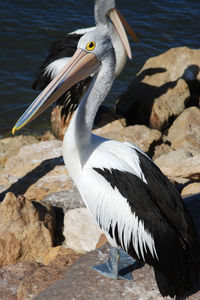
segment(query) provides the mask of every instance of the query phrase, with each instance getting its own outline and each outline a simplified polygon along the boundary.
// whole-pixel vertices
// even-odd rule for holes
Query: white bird
[[[122,31],[123,25],[135,41],[137,41],[137,37],[115,6],[115,0],[95,0],[95,20],[96,24],[103,24],[105,25],[112,22],[112,30],[111,37],[114,48],[115,49],[116,61],[115,75],[118,76],[120,74],[126,63],[127,57],[131,58],[131,49],[127,38],[125,32]],[[62,69],[76,50],[78,41],[82,35],[96,28],[94,27],[79,29],[63,36],[62,38],[55,42],[53,44],[47,57],[40,68],[40,71],[37,78],[32,85],[33,89],[39,90],[43,90],[50,82]],[[63,124],[59,125],[65,127],[67,126],[73,112],[77,107],[83,94],[84,94],[91,82],[92,78],[90,75],[89,77],[79,82],[73,86],[63,95],[59,99],[57,103],[61,108],[61,119]],[[56,130],[57,126],[52,125],[55,134],[60,137]],[[55,120],[52,117],[52,122]]]
[[[106,139],[95,135],[91,133],[96,112],[108,93],[115,77],[115,54],[111,40],[111,27],[106,25],[100,25],[93,31],[89,32],[80,39],[77,51],[65,67],[49,85],[36,99],[22,116],[13,128],[13,133],[35,118],[54,101],[67,89],[75,83],[92,73],[96,72],[91,85],[78,107],[72,119],[63,141],[63,154],[65,163],[86,205],[93,216],[106,235],[110,243],[115,249],[111,263],[107,265],[106,276],[113,278],[117,278],[119,274],[118,266],[119,256],[117,249],[120,247],[137,260],[153,266],[158,287],[162,296],[181,296],[187,291],[192,288],[197,281],[199,275],[200,259],[200,251],[199,242],[191,216],[179,193],[148,156],[134,145]]]

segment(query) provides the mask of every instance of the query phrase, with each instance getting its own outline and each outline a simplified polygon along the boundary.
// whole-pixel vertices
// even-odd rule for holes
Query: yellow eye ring
[[[86,48],[88,51],[92,51],[95,47],[96,46],[94,41],[90,41],[87,45]]]

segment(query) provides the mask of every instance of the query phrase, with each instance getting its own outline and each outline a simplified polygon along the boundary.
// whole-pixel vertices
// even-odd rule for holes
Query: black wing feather
[[[36,90],[42,90],[50,83],[51,79],[50,75],[46,74],[45,71],[46,68],[49,64],[58,59],[66,57],[71,57],[75,52],[77,48],[77,44],[79,40],[82,35],[74,34],[66,34],[60,39],[54,42],[51,47],[48,55],[41,66],[40,65],[38,76],[37,78],[32,85],[32,88]]]
[[[54,42],[51,47],[48,55],[42,65],[40,66],[38,76],[32,85],[32,88],[36,90],[42,90],[50,83],[52,79],[50,74],[45,72],[47,66],[54,61],[61,58],[73,56],[77,48],[77,44],[79,40],[82,35],[78,34],[66,34],[60,39]],[[89,77],[83,80],[82,80],[73,86],[60,97],[57,101],[57,105],[62,106],[61,113],[61,117],[67,118],[67,116],[75,111],[82,97],[86,91],[92,81],[92,77]]]
[[[114,190],[115,186],[127,201],[132,211],[144,222],[144,226],[153,236],[158,257],[158,260],[152,256],[148,248],[145,254],[145,262],[153,266],[158,286],[160,291],[163,296],[170,295],[172,298],[174,295],[181,296],[185,291],[190,289],[197,280],[199,275],[200,261],[200,251],[199,242],[193,222],[192,218],[179,193],[157,166],[148,157],[138,150],[132,149],[138,153],[141,168],[147,183],[137,176],[129,172],[125,172],[114,169],[105,169],[95,168],[95,170],[105,178],[109,182]],[[128,252],[132,257],[138,258],[136,254],[131,239]],[[110,230],[109,233],[114,232],[116,241],[123,249],[123,242],[119,242],[117,227],[114,231]]]

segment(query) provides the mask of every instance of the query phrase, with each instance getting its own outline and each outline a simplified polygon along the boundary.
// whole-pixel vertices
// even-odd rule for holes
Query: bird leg
[[[116,248],[115,249],[114,247],[110,249],[110,257],[107,261],[106,263],[95,266],[92,266],[92,268],[104,276],[113,279],[118,279],[133,280],[132,273],[133,270],[139,267],[137,261],[127,254],[124,250]]]

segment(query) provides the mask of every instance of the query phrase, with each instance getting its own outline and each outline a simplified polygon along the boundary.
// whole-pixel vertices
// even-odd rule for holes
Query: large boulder
[[[200,154],[193,156],[192,157],[192,153],[183,149],[177,149],[179,150],[172,151],[166,154],[161,155],[160,157],[156,158],[154,162],[155,162],[164,174],[168,177],[172,179],[180,178],[184,178],[190,180],[195,180],[199,181],[200,179]]]
[[[183,111],[186,106],[199,105],[200,87],[200,59],[200,50],[192,49],[185,47],[180,47],[178,48],[173,48],[160,55],[148,59],[127,90],[119,99],[116,108],[117,113],[118,113],[125,117],[128,125],[133,124],[142,124],[161,130],[168,128],[175,118]]]
[[[60,191],[53,193],[49,194],[43,198],[43,202],[48,202],[52,205],[54,206],[62,209],[65,214],[68,210],[71,210],[75,208],[85,207],[85,204],[82,199],[77,189],[75,188],[72,190],[66,190]]]
[[[170,87],[165,93],[158,97],[154,98],[154,102],[153,103],[149,121],[149,127],[157,129],[162,131],[165,127],[169,127],[171,121],[183,111],[186,105],[186,102],[189,98],[190,94],[189,89],[186,83],[183,79],[179,79],[174,87]]]
[[[19,150],[18,154],[10,157],[6,162],[3,174],[0,177],[0,183],[2,192],[1,199],[2,199],[5,193],[9,191],[19,195],[25,195],[26,199],[42,200],[46,195],[68,189],[73,189],[74,185],[63,162],[62,153],[62,142],[60,141],[52,140],[24,146]]]
[[[79,253],[85,253],[90,251],[95,250],[103,233],[88,210],[87,208],[78,208],[76,209],[70,210],[65,214],[64,221],[64,229],[63,234],[65,237],[65,246]]]
[[[186,109],[185,109],[180,116],[179,115],[170,128],[168,132],[167,139],[171,143],[172,147],[176,149],[183,148],[188,151],[189,151],[194,155],[200,153],[200,109],[196,107],[190,107]]]
[[[21,262],[0,268],[0,300],[24,300],[33,299],[35,295],[36,295],[62,277],[65,273],[67,269],[80,255],[69,249],[62,248],[62,250],[56,258],[47,265],[35,262]]]
[[[2,139],[0,139],[0,173],[2,172],[5,164],[9,157],[13,156],[17,154],[20,148],[22,148],[22,146],[39,142],[37,138],[33,136],[29,136],[21,135],[20,136],[10,137]]]
[[[187,184],[183,189],[181,193],[181,194],[183,197],[192,195],[196,194],[200,194],[200,182],[192,182],[194,183]]]
[[[54,244],[55,216],[54,211],[51,205],[28,200],[21,196],[17,198],[14,194],[8,192],[5,198],[0,205],[0,266],[3,266],[17,262],[26,261],[31,261],[42,262],[46,254]]]

